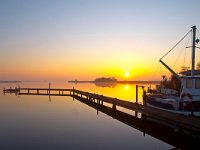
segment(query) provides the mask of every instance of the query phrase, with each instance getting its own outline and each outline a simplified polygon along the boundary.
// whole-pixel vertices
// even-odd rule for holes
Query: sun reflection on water
[[[127,85],[124,86],[125,90],[129,90],[129,86]]]

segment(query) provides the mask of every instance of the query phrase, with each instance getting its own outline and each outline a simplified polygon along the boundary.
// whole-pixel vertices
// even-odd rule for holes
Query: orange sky
[[[116,2],[111,0],[109,1],[95,2],[87,1],[76,3],[72,1],[54,2],[43,1],[39,3],[38,1],[31,3],[25,1],[20,6],[15,0],[12,4],[5,2],[0,2],[0,16],[1,22],[0,27],[1,31],[0,38],[0,80],[72,80],[76,79],[81,80],[93,80],[98,77],[115,77],[119,80],[160,80],[163,73],[170,75],[167,70],[158,65],[159,60],[194,24],[200,27],[200,22],[195,22],[199,14],[192,10],[199,5],[186,1],[181,1],[183,3],[158,1],[157,2],[143,1],[122,1]],[[184,59],[179,59],[173,54],[164,61],[179,71]],[[176,54],[177,55],[190,57],[190,51],[184,49],[181,54],[179,49]],[[130,76],[126,79],[125,72],[129,72]],[[199,50],[196,55],[199,61]],[[178,61],[175,66],[176,58]],[[191,64],[187,62],[187,66]]]

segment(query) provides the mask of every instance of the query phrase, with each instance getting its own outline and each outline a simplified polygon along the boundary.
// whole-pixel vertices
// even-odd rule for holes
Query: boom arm
[[[160,59],[159,61],[173,74],[178,80],[182,80],[181,79],[178,75],[177,73],[176,73],[168,66]]]

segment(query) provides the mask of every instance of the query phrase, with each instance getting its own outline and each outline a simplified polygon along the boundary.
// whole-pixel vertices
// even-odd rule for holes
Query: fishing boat
[[[186,71],[178,74],[178,73],[172,69],[162,60],[165,55],[159,60],[162,65],[164,66],[171,72],[172,76],[170,81],[167,81],[165,76],[163,76],[163,79],[158,86],[157,84],[154,90],[151,89],[148,90],[146,98],[146,102],[147,106],[153,107],[159,109],[185,115],[200,116],[200,70],[195,70],[195,49],[198,48],[197,45],[200,39],[196,38],[196,26],[192,26],[190,31],[192,34],[192,44],[191,48],[192,52],[192,63],[191,70]],[[167,54],[170,52],[166,53]]]

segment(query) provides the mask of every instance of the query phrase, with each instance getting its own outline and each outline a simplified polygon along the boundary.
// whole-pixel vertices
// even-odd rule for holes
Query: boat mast
[[[192,65],[191,76],[194,76],[195,64],[195,47],[196,33],[196,26],[192,26],[194,27],[191,27],[193,31],[193,35],[192,48]]]

